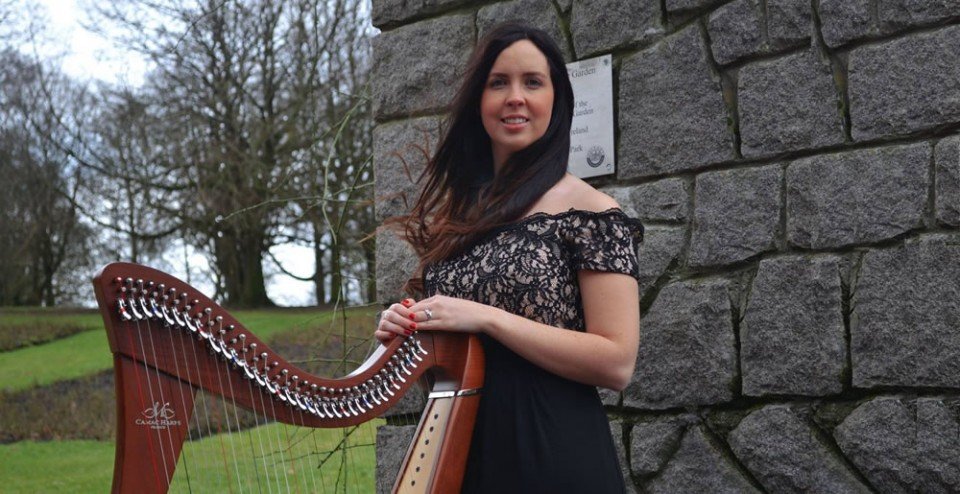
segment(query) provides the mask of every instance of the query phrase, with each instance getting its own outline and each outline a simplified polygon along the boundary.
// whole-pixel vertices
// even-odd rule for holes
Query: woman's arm
[[[387,341],[397,335],[404,335],[413,330],[426,331],[436,330],[462,332],[484,332],[527,360],[557,375],[583,383],[618,390],[625,388],[631,379],[637,355],[639,338],[639,306],[637,281],[629,275],[581,270],[578,275],[584,311],[586,331],[581,332],[545,325],[485,304],[444,296],[434,296],[412,304],[410,300],[392,306],[386,311],[376,334],[381,341]],[[431,310],[432,318],[427,320],[426,309]]]

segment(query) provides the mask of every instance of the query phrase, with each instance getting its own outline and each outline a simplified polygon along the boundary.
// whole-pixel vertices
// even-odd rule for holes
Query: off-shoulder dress
[[[621,493],[625,488],[606,415],[595,387],[565,379],[532,364],[484,334],[481,338],[486,357],[486,376],[464,482],[463,493]],[[426,267],[424,274],[425,295],[441,294],[488,304],[541,323],[574,331],[585,331],[584,317],[577,272],[588,270],[638,275],[636,249],[643,236],[640,222],[625,215],[619,208],[600,212],[573,210],[557,214],[538,213],[496,230],[458,256]]]

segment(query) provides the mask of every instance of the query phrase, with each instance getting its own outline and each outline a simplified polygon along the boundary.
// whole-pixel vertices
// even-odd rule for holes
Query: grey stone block
[[[874,486],[881,487],[885,493],[904,493],[917,492],[910,487],[917,484],[916,451],[916,424],[914,415],[905,404],[895,398],[882,397],[872,400],[858,407],[835,429],[834,434],[838,444],[845,455]]]
[[[720,2],[720,0],[666,0],[665,5],[668,13],[673,14],[681,12],[701,9]]]
[[[948,404],[936,398],[921,398],[916,401],[917,429],[917,461],[918,486],[920,492],[930,492],[945,493],[960,492],[960,425],[956,413],[957,402]]]
[[[524,23],[542,30],[549,34],[561,49],[568,62],[573,60],[573,55],[570,51],[555,8],[551,0],[515,0],[510,2],[496,3],[483,7],[478,11],[476,23],[479,37],[485,35],[491,28],[500,23],[508,21],[515,21]]]
[[[855,140],[865,140],[904,134],[960,121],[960,26],[950,26],[936,31],[907,36],[882,43],[858,48],[849,53],[848,78],[852,135]]]
[[[813,27],[810,1],[802,0],[767,0],[767,19],[768,41],[773,48],[781,49],[804,45],[810,42]]]
[[[624,406],[653,409],[721,403],[732,399],[735,382],[737,354],[732,324],[728,280],[713,279],[681,282],[668,285],[660,293],[643,319],[636,369],[631,383],[624,392]]]
[[[571,28],[575,51],[578,58],[583,58],[610,51],[637,42],[644,42],[663,35],[663,29],[660,23],[660,11],[658,2],[646,0],[627,2],[620,0],[574,0],[571,13]]]
[[[373,131],[373,154],[374,164],[376,216],[379,222],[388,217],[407,213],[415,202],[419,194],[418,180],[438,143],[440,132],[440,120],[437,116],[420,118],[378,125]]]
[[[934,151],[936,167],[935,191],[936,203],[936,217],[939,222],[954,226],[960,226],[960,135],[955,135],[944,139],[937,143]]]
[[[381,229],[376,236],[377,288],[377,300],[381,303],[391,303],[402,299],[407,295],[403,290],[403,286],[410,277],[418,264],[417,256],[410,246],[396,235],[392,230]]]
[[[782,405],[769,405],[748,415],[728,436],[730,447],[740,460],[769,492],[790,493],[828,492],[832,494],[851,493],[870,493],[870,489],[861,482],[827,446],[818,440],[812,427],[797,417],[789,407]]]
[[[688,265],[698,267],[720,265],[740,261],[775,248],[780,215],[782,169],[779,164],[759,168],[741,169],[703,173],[696,178],[696,197],[693,228]]]
[[[725,456],[720,447],[712,442],[700,427],[693,427],[685,433],[679,449],[660,474],[646,485],[647,491],[653,494],[698,493],[728,494],[760,493],[737,469]]]
[[[851,41],[869,36],[876,31],[871,14],[872,6],[872,0],[821,0],[820,5],[821,32],[825,43],[831,47],[836,47]]]
[[[768,394],[827,395],[841,392],[846,349],[841,299],[841,259],[835,256],[799,257],[764,259],[759,266],[741,328],[741,367],[743,375],[743,394],[751,396],[759,396]]]
[[[400,426],[383,425],[377,428],[376,447],[376,488],[378,494],[388,494],[392,492],[393,485],[396,479],[406,452],[416,432],[416,425]]]
[[[607,406],[616,406],[620,405],[621,401],[621,393],[613,390],[602,388],[598,388],[598,393],[600,397],[602,403]]]
[[[838,95],[829,63],[823,61],[812,50],[773,60],[750,64],[740,70],[738,85],[741,143],[742,154],[746,157],[756,157],[791,151],[822,147],[842,143],[844,139],[842,118],[838,106]]]
[[[733,158],[733,132],[728,126],[728,116],[719,82],[709,68],[704,46],[696,25],[692,25],[658,43],[651,48],[624,59],[620,72],[619,111],[620,136],[619,143],[619,178],[655,175],[699,168]]]
[[[763,7],[759,0],[737,0],[719,8],[710,14],[707,25],[715,60],[721,65],[733,62],[743,57],[760,53],[764,47],[762,24]]]
[[[686,180],[678,178],[670,178],[639,185],[627,187],[615,187],[605,188],[604,191],[612,195],[620,204],[628,214],[644,221],[686,221],[689,214],[691,184]]]
[[[921,386],[960,387],[960,333],[958,327],[960,310],[960,234],[928,234],[906,241],[901,247],[870,251],[864,257],[851,304],[851,350],[854,386],[864,388],[876,386]]]
[[[960,16],[960,3],[956,0],[877,0],[878,17],[881,29],[885,32],[893,32],[905,28],[917,26],[922,26]]]
[[[443,109],[452,98],[459,84],[459,76],[474,45],[474,20],[472,14],[446,16],[407,25],[394,30],[382,33],[373,40],[373,51],[374,55],[372,85],[375,118],[380,121],[393,117]]]
[[[402,395],[399,401],[394,405],[383,413],[381,417],[385,418],[392,417],[401,417],[405,419],[419,418],[425,406],[427,398],[427,391],[418,384],[410,388],[406,393]]]
[[[683,425],[676,419],[662,419],[649,422],[642,422],[635,424],[631,432],[631,470],[636,475],[646,477],[654,474],[660,471],[674,452],[678,449]]]
[[[863,404],[853,411],[834,431],[837,442],[845,455],[872,484],[884,493],[949,493],[960,492],[960,427],[955,410],[957,403],[946,403],[941,398],[922,398],[908,402],[892,397],[879,397]]]
[[[372,24],[381,29],[398,25],[412,18],[433,14],[459,6],[469,4],[470,0],[372,0]]]
[[[641,300],[647,293],[674,262],[681,257],[685,239],[685,227],[672,227],[650,226],[644,230],[644,241],[640,246],[637,252],[639,264],[639,273],[638,282]]]
[[[929,180],[930,146],[927,142],[902,146],[878,148],[815,156],[798,160],[788,165],[786,177],[787,225],[788,240],[791,244],[805,248],[822,249],[885,240],[921,226],[928,195]]]
[[[626,449],[623,443],[623,424],[619,421],[610,421],[610,429],[617,455],[621,471],[624,478],[625,486],[625,492],[629,494],[634,494],[637,492],[634,484],[630,476],[630,471],[627,462]]]

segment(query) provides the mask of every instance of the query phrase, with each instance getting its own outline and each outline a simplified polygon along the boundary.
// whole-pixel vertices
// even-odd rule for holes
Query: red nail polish
[[[417,329],[417,325],[414,321],[414,323],[411,323],[410,327],[412,330],[416,330]]]
[[[407,336],[411,336],[413,333],[414,332],[408,329],[404,329],[405,333]]]
[[[411,320],[415,320],[416,317],[414,313],[411,313],[409,316],[409,317]]]

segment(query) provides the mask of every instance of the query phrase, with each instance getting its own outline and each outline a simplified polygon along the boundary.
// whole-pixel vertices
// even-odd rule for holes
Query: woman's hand
[[[418,325],[414,320],[414,313],[408,308],[416,302],[408,298],[399,303],[395,303],[381,313],[381,317],[374,336],[384,345],[389,344],[392,340],[398,336],[410,336],[418,329]]]
[[[392,305],[381,313],[381,318],[374,336],[385,346],[398,336],[409,336],[419,330],[437,330],[472,333],[481,332],[489,325],[497,310],[490,306],[462,299],[438,295],[417,302],[409,298]]]
[[[440,295],[436,295],[413,304],[406,308],[414,315],[413,321],[417,324],[416,329],[422,331],[445,331],[471,333],[484,332],[490,325],[500,310],[487,305],[467,300]]]

